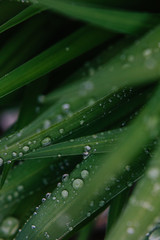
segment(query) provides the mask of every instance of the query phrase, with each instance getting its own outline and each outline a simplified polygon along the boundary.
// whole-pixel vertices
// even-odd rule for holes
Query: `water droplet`
[[[24,146],[23,149],[24,152],[28,152],[29,151],[29,147],[28,146]]]
[[[63,190],[61,194],[64,199],[66,199],[68,196],[68,191],[67,190]]]
[[[102,207],[104,206],[105,202],[103,200],[99,202],[99,206]]]
[[[87,146],[84,147],[85,152],[86,151],[90,151],[91,149],[91,147],[87,145]]]
[[[48,129],[51,125],[51,121],[49,120],[45,120],[43,126],[44,129]]]
[[[82,170],[81,173],[81,177],[84,179],[88,177],[89,173],[87,170]]]
[[[158,228],[154,230],[149,236],[148,240],[160,240],[160,229]]]
[[[147,176],[152,179],[157,179],[159,175],[159,170],[156,168],[152,168],[148,170],[150,171],[147,172]]]
[[[73,188],[77,190],[78,189],[82,188],[84,183],[83,184],[83,180],[79,179],[75,179],[73,182]]]
[[[65,111],[68,111],[70,108],[70,104],[66,103],[62,105],[62,109]]]
[[[45,238],[49,239],[49,235],[46,231],[44,234]]]
[[[143,52],[143,56],[146,57],[150,56],[152,54],[152,50],[150,49],[145,49]]]
[[[127,228],[127,233],[130,234],[134,234],[135,231],[134,228],[130,227]]]
[[[69,174],[63,174],[62,179],[63,182],[67,182],[69,178]]]
[[[46,199],[47,197],[49,199],[51,195],[51,193],[47,193],[46,195]]]
[[[37,227],[35,225],[31,225],[31,228],[34,229]]]
[[[0,158],[0,166],[4,165],[3,164],[3,160],[4,159]]]
[[[89,152],[84,152],[83,155],[83,159],[87,159],[89,155]]]
[[[59,129],[59,131],[62,135],[64,133],[64,129]]]
[[[45,202],[46,200],[46,198],[42,198],[42,202]]]
[[[22,157],[23,155],[23,153],[21,151],[19,154],[19,157]]]
[[[12,156],[15,157],[17,156],[17,153],[16,152],[12,152]]]
[[[17,219],[13,217],[7,217],[1,224],[0,230],[4,236],[8,238],[9,237],[13,236],[17,231],[19,227],[19,223],[18,219]]]
[[[18,191],[23,191],[24,188],[23,185],[19,185],[17,188]]]
[[[47,146],[51,144],[51,138],[49,137],[47,137],[43,139],[41,143],[42,143],[42,146]]]
[[[37,101],[38,99],[38,102],[42,104],[43,102],[44,104],[45,96],[43,95],[39,95]]]

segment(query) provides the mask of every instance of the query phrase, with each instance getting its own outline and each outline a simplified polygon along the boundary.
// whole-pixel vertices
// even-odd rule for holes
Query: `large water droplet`
[[[62,196],[65,200],[68,196],[68,191],[67,190],[63,190],[61,193]]]
[[[47,137],[43,139],[41,143],[42,143],[42,146],[47,146],[51,144],[51,138],[49,137]]]
[[[84,179],[88,177],[89,173],[87,170],[82,170],[81,173],[81,177]]]
[[[77,190],[78,189],[82,188],[84,183],[83,184],[83,180],[79,179],[75,179],[73,182],[73,188]]]
[[[2,234],[6,237],[10,237],[14,235],[18,229],[19,225],[19,223],[18,219],[17,219],[13,217],[7,217],[2,223],[0,228],[0,232],[2,232]]]
[[[23,149],[24,152],[28,152],[29,151],[29,147],[28,146],[24,146]]]
[[[158,228],[154,230],[149,236],[148,240],[160,240],[160,228]]]

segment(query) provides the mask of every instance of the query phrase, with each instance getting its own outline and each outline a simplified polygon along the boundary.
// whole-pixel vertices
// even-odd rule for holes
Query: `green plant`
[[[0,63],[0,105],[2,115],[4,110],[17,108],[19,112],[17,121],[1,135],[0,146],[0,206],[0,239],[33,240],[49,239],[53,240],[68,239],[77,233],[78,239],[88,240],[93,227],[93,219],[110,205],[105,240],[134,240],[155,239],[159,238],[160,196],[160,149],[159,145],[160,123],[160,87],[159,83],[160,69],[160,16],[157,12],[154,4],[144,6],[143,1],[134,1],[134,4],[126,1],[82,0],[33,0],[15,1],[1,0],[0,5],[0,32],[1,36]]]

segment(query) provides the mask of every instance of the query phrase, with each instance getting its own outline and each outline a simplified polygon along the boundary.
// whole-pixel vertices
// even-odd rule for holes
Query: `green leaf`
[[[112,186],[116,176],[120,174],[122,175],[125,168],[127,173],[129,173],[130,182],[132,177],[136,175],[138,172],[134,170],[134,174],[130,174],[128,171],[134,162],[134,160],[142,150],[145,145],[158,136],[159,132],[160,117],[160,87],[159,85],[153,97],[134,122],[127,133],[122,138],[116,151],[107,156],[103,156],[98,161],[94,155],[91,162],[87,159],[76,169],[72,173],[68,181],[63,184],[61,188],[57,189],[52,193],[51,198],[44,203],[38,211],[37,215],[32,217],[24,227],[21,233],[19,233],[16,239],[18,240],[26,237],[27,236],[31,239],[43,239],[45,232],[56,239],[60,239],[66,236],[76,229],[79,224],[92,214],[99,210],[100,208],[104,207],[111,198],[111,195],[106,194],[106,189],[107,185]],[[119,185],[116,184],[120,192],[124,186],[119,179]],[[93,200],[94,204],[94,208],[90,205]],[[85,174],[81,173],[85,170]],[[62,225],[58,224],[62,222]],[[140,161],[138,161],[139,165]]]
[[[160,157],[160,148],[158,144],[157,150],[145,174],[144,178],[140,181],[135,190],[129,201],[129,203],[124,213],[119,220],[117,224],[110,234],[107,239],[108,240],[114,239],[117,235],[119,239],[128,240],[135,239],[140,240],[147,232],[151,230],[158,219],[160,215],[159,213],[160,211],[159,201],[156,200],[160,197],[159,187],[160,175],[159,173],[160,169],[159,159]]]
[[[108,233],[114,225],[124,209],[125,206],[127,201],[128,201],[129,197],[130,189],[126,189],[126,190],[119,194],[116,198],[111,201],[111,205],[110,205],[108,217],[107,222],[107,233],[105,234],[109,234]]]
[[[157,15],[146,13],[135,12],[112,9],[107,9],[101,8],[98,6],[90,6],[87,4],[70,1],[56,0],[39,0],[39,3],[45,6],[61,13],[77,19],[85,21],[95,25],[115,31],[123,33],[132,34],[139,31],[139,30],[146,29],[150,28],[155,25],[155,19]],[[158,14],[158,20],[160,19]]]
[[[75,139],[72,139],[68,141],[59,143],[54,145],[43,148],[25,155],[23,159],[36,159],[54,157],[60,156],[60,157],[76,155],[82,155],[85,157],[84,158],[89,156],[89,155],[94,153],[95,154],[113,151],[113,147],[116,146],[117,143],[121,135],[126,129],[119,129],[111,131],[98,133],[91,136],[87,136]]]
[[[109,184],[103,183],[103,187],[106,188],[101,196],[90,200],[86,202],[86,196],[82,202],[81,194],[81,190],[88,186],[88,183],[91,183],[94,176],[101,166],[106,162],[106,158],[100,158],[96,155],[97,156],[91,156],[78,165],[67,177],[53,192],[49,199],[48,199],[36,210],[37,214],[32,216],[26,225],[22,229],[21,233],[19,233],[15,240],[18,240],[27,237],[31,239],[44,239],[44,235],[48,235],[54,239],[67,239],[71,235],[79,228],[79,223],[82,227],[82,222],[85,221],[85,223],[95,217],[99,212],[104,210],[105,207],[109,205],[109,201],[122,191],[124,190],[140,177],[144,169],[143,164],[145,163],[146,159],[142,158],[144,161],[135,161],[135,164],[129,170],[124,170],[123,175],[113,179]],[[89,190],[87,193],[90,194]],[[119,184],[117,185],[117,180]]]
[[[1,33],[17,25],[18,24],[19,24],[35,15],[45,10],[47,8],[43,7],[37,7],[36,5],[32,5],[28,7],[23,10],[15,16],[10,19],[6,22],[4,24],[0,25],[0,33]]]
[[[102,43],[108,39],[113,38],[114,34],[102,31],[101,30],[89,27],[84,27],[64,39],[40,54],[9,73],[0,79],[1,82],[0,97],[2,97],[15,90],[35,80],[53,70],[84,53]],[[68,46],[70,49],[68,52],[66,49]],[[94,41],[91,40],[94,38]]]
[[[119,97],[120,96],[121,101],[126,103],[126,99],[128,99],[128,94],[130,94],[130,89],[128,92],[122,91],[122,95],[114,95],[111,101],[109,96],[101,99],[94,104],[79,111],[72,115],[65,118],[61,122],[52,125],[46,129],[42,130],[37,133],[32,133],[32,127],[37,128],[36,124],[29,128],[30,133],[28,135],[28,128],[21,131],[17,132],[6,139],[4,138],[1,142],[1,146],[0,157],[3,158],[4,162],[20,159],[27,154],[40,148],[43,148],[49,145],[69,139],[83,135],[84,137],[84,131],[86,136],[90,129],[93,133],[92,127],[93,129],[98,131],[102,130],[107,124],[110,124],[110,120],[108,117],[112,112],[114,109],[117,113],[117,109],[123,112],[119,107],[120,106]],[[60,105],[65,111],[66,105]],[[6,150],[6,144],[7,146],[7,155],[5,154]],[[118,119],[115,117],[114,118],[116,120]],[[98,123],[101,121],[101,124]],[[112,117],[112,122],[113,123]]]

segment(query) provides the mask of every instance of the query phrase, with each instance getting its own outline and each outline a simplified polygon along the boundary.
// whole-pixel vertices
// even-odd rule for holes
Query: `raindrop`
[[[4,159],[0,158],[0,166],[4,165],[3,164],[3,160]]]
[[[3,235],[8,238],[9,237],[13,236],[17,231],[19,227],[19,223],[18,219],[17,219],[13,217],[7,217],[1,224],[0,230]]]
[[[63,190],[61,193],[62,196],[65,200],[68,196],[68,191],[67,190]]]
[[[47,137],[43,139],[41,143],[42,143],[42,146],[47,146],[51,144],[51,138],[49,137]]]
[[[19,185],[17,188],[18,191],[23,191],[24,188],[23,185]]]
[[[84,147],[85,152],[86,151],[90,151],[91,149],[91,147],[87,145],[87,146]]]
[[[134,234],[135,230],[134,232],[134,228],[130,227],[127,228],[127,233],[130,234]]]
[[[160,240],[160,229],[158,228],[153,231],[152,232],[149,236],[148,240]]]
[[[24,152],[28,152],[29,151],[29,147],[28,146],[24,146],[23,149]]]
[[[152,179],[156,179],[159,175],[159,170],[156,168],[152,168],[148,171],[147,176]]]
[[[143,52],[143,56],[146,57],[150,56],[152,54],[152,50],[150,49],[145,49]]]
[[[46,196],[46,198],[50,198],[51,194],[52,193],[47,193]]]
[[[82,188],[84,183],[83,184],[83,180],[79,179],[75,179],[73,182],[73,188],[76,190]]]
[[[63,182],[67,182],[69,178],[69,174],[63,174],[62,179]]]
[[[104,206],[105,202],[103,200],[99,202],[99,206],[102,207]]]
[[[17,153],[16,152],[12,152],[12,156],[15,157],[17,156]]]
[[[66,103],[62,105],[62,109],[65,111],[68,111],[70,108],[70,104]]]
[[[59,129],[59,131],[62,135],[64,133],[64,129]]]
[[[43,125],[44,129],[48,129],[51,125],[51,121],[49,120],[45,120]]]
[[[84,179],[88,177],[89,173],[87,170],[82,170],[81,173],[81,177]]]
[[[31,225],[31,228],[34,229],[37,227],[35,225]]]

